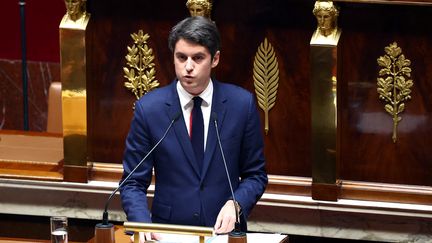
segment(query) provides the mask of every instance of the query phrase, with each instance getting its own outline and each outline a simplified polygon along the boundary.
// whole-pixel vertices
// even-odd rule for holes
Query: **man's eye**
[[[204,58],[201,56],[196,56],[192,59],[194,59],[194,61],[198,62],[202,60]]]
[[[184,56],[177,56],[177,60],[178,59],[182,61],[186,60],[186,57]]]

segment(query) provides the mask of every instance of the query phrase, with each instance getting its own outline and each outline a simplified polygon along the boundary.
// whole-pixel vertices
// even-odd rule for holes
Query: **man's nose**
[[[188,72],[192,71],[194,67],[193,62],[189,57],[187,61],[186,60],[185,68],[187,72]]]

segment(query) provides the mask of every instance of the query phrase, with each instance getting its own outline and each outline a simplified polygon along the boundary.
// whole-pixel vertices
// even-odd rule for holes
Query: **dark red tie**
[[[198,163],[200,169],[200,171],[202,166],[204,154],[204,125],[202,112],[201,107],[202,100],[203,99],[198,96],[197,96],[193,98],[194,104],[194,106],[192,112],[192,119],[191,140],[192,144],[195,154],[196,159]]]

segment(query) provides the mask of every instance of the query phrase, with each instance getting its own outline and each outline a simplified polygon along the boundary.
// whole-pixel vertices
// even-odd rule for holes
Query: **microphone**
[[[114,243],[114,225],[111,223],[109,223],[108,211],[108,207],[111,200],[115,194],[123,185],[134,173],[148,157],[158,146],[165,138],[175,122],[177,121],[181,114],[181,112],[177,112],[173,117],[174,117],[165,131],[163,135],[155,145],[151,149],[141,160],[133,169],[123,180],[115,190],[111,194],[105,204],[102,220],[102,223],[97,223],[95,230],[95,243]]]
[[[234,203],[234,207],[236,216],[236,220],[234,230],[229,233],[228,243],[246,243],[247,241],[246,233],[241,231],[239,217],[239,213],[237,205],[239,205],[236,199],[235,200],[235,195],[233,189],[226,161],[223,149],[221,142],[218,126],[217,119],[217,114],[216,112],[212,112],[211,116],[214,121],[216,132],[217,139],[222,158],[224,164],[225,170],[227,176],[230,189],[232,197]]]

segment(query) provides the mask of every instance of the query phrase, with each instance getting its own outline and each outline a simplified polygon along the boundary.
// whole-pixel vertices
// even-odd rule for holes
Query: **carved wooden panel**
[[[432,53],[428,50],[432,49],[432,37],[430,28],[426,25],[432,13],[431,7],[384,5],[341,4],[343,10],[339,20],[343,31],[342,41],[343,45],[340,91],[341,100],[339,109],[341,134],[341,179],[349,180],[432,186],[432,154],[429,149],[432,144],[431,108],[432,104],[430,97],[432,90]],[[403,117],[398,126],[398,141],[394,144],[391,139],[393,122],[391,118],[384,109],[385,103],[378,99],[377,87],[378,67],[376,59],[385,54],[384,47],[396,41],[406,57],[411,60],[412,76],[414,83],[412,90],[411,99],[407,104],[405,111],[399,115]]]

